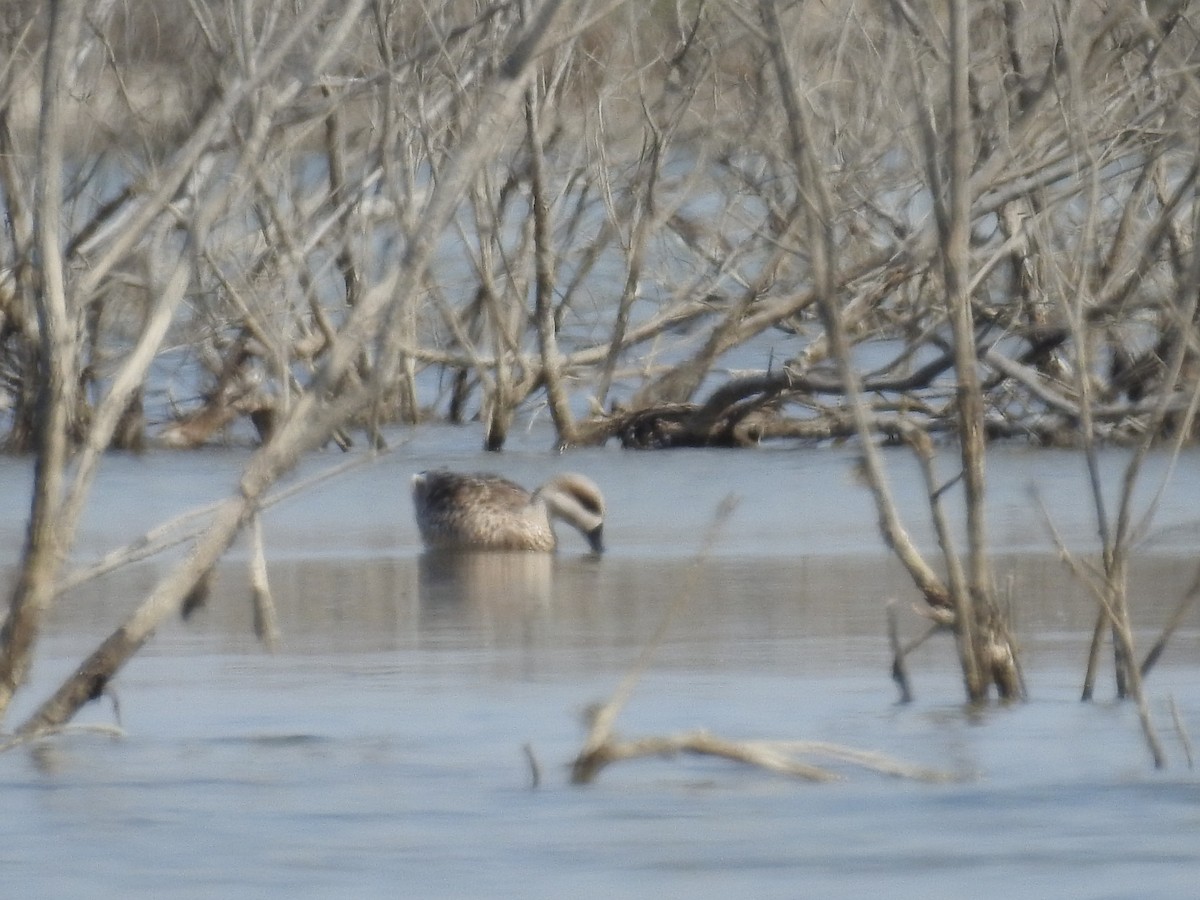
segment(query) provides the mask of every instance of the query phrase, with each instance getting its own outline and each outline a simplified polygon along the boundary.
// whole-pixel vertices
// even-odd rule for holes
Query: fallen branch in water
[[[592,782],[602,769],[615,762],[648,757],[670,757],[682,754],[713,756],[812,782],[828,782],[842,779],[841,774],[797,758],[802,754],[822,756],[889,775],[925,781],[957,781],[957,775],[913,766],[880,754],[823,742],[787,740],[731,740],[717,736],[703,729],[662,736],[650,736],[628,739],[619,737],[614,730],[616,720],[664,638],[669,624],[695,591],[694,581],[700,569],[698,564],[707,556],[720,528],[735,507],[734,497],[727,497],[719,506],[707,531],[694,565],[635,664],[626,674],[607,703],[594,705],[588,712],[588,733],[581,750],[572,764],[571,783],[584,784]]]
[[[681,754],[713,756],[761,768],[767,771],[817,783],[843,780],[843,776],[831,769],[814,765],[799,758],[803,754],[823,756],[838,762],[854,765],[885,775],[929,782],[943,782],[961,780],[952,773],[910,765],[882,754],[824,742],[773,740],[728,740],[701,729],[671,735],[624,739],[610,736],[586,758],[580,757],[573,768],[573,782],[587,783],[593,780],[602,768],[614,762],[649,757],[671,757]]]
[[[582,749],[573,766],[572,782],[585,784],[593,775],[590,760],[594,757],[598,760],[602,758],[610,741],[615,721],[664,638],[669,624],[677,613],[695,592],[695,582],[699,569],[699,563],[704,559],[715,540],[719,529],[736,507],[736,499],[731,494],[722,500],[706,533],[699,552],[683,584],[667,608],[660,623],[633,667],[624,677],[608,702],[595,708],[590,716],[590,730]]]
[[[701,730],[666,736],[654,736],[632,739],[620,739],[609,735],[588,755],[577,760],[573,772],[573,781],[578,784],[592,781],[602,768],[614,762],[654,756],[669,757],[684,753],[719,757],[814,782],[838,781],[839,776],[832,772],[797,760],[769,742],[759,741],[730,741]]]

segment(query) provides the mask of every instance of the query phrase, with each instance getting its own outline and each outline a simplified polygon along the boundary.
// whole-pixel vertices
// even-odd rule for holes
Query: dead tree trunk
[[[1022,695],[1018,666],[1008,627],[995,600],[985,526],[985,460],[984,407],[971,294],[970,232],[972,217],[971,177],[975,156],[975,140],[969,92],[971,7],[969,0],[952,0],[949,9],[950,33],[950,128],[948,146],[947,210],[939,219],[942,235],[947,303],[953,338],[960,451],[965,496],[968,549],[968,591],[957,599],[956,633],[968,696],[975,702],[985,700],[992,685],[1004,700]]]
[[[38,141],[38,172],[36,216],[36,237],[43,267],[37,306],[40,333],[37,410],[35,423],[37,451],[32,506],[19,575],[0,637],[0,722],[13,696],[27,676],[43,615],[54,594],[54,582],[66,549],[60,545],[58,516],[63,500],[71,416],[75,407],[75,334],[67,294],[60,236],[64,134],[63,109],[70,55],[74,51],[83,9],[82,0],[64,0],[50,4],[50,37],[44,64],[41,117]]]
[[[955,630],[968,697],[976,703],[985,699],[989,690],[987,648],[993,644],[993,599],[984,520],[985,496],[983,409],[970,290],[970,233],[971,211],[970,178],[974,157],[974,140],[968,91],[970,47],[969,37],[970,17],[968,0],[952,0],[949,10],[950,28],[950,127],[947,154],[949,161],[947,210],[939,219],[941,225],[947,306],[953,337],[959,439],[967,518],[968,560],[968,591],[956,596]],[[999,678],[996,685],[1005,696],[1007,681]]]

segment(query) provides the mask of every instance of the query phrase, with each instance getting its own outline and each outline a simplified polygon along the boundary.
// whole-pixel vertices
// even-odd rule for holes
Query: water
[[[263,654],[251,636],[244,549],[235,547],[206,608],[191,623],[170,622],[114,682],[123,737],[78,731],[0,756],[0,881],[9,896],[304,897],[655,897],[938,896],[1191,897],[1200,856],[1200,782],[1187,764],[1184,732],[1200,734],[1200,623],[1192,612],[1147,687],[1171,766],[1155,773],[1130,705],[1113,703],[1107,671],[1093,705],[1076,700],[1094,607],[1057,561],[1026,489],[1035,482],[1070,544],[1085,550],[1093,539],[1082,476],[1072,455],[1011,450],[993,458],[991,527],[1025,651],[1030,702],[968,714],[948,639],[934,639],[911,659],[916,702],[900,707],[889,677],[883,601],[915,599],[904,575],[881,551],[868,498],[849,476],[853,455],[827,450],[642,454],[599,449],[556,458],[536,431],[500,457],[477,454],[471,430],[429,429],[385,459],[272,508],[264,524],[283,641],[279,654]],[[604,486],[611,509],[606,557],[592,560],[572,533],[555,559],[499,558],[448,569],[419,555],[405,489],[408,473],[438,463],[500,470],[533,484],[549,469],[581,468]],[[724,737],[834,741],[956,774],[956,782],[929,785],[838,766],[843,781],[816,786],[706,757],[618,763],[585,789],[569,785],[566,768],[582,742],[582,709],[609,696],[681,592],[688,596],[618,724],[623,735],[664,734],[702,727]],[[229,488],[243,451],[110,459],[83,530],[77,563]],[[1133,575],[1140,645],[1145,648],[1193,578],[1200,456],[1185,457]],[[17,722],[135,602],[167,562],[147,563],[78,589],[57,608],[30,686],[12,713]],[[29,479],[26,461],[0,460],[0,500],[18,510]],[[741,500],[704,562],[693,559],[718,502],[731,492]],[[84,710],[80,723],[114,723],[114,702],[107,697]],[[895,487],[911,511],[919,489],[901,464]],[[21,532],[18,516],[1,525],[10,564]],[[923,626],[910,612],[901,627],[911,637]],[[914,518],[912,530],[924,544],[929,530]]]

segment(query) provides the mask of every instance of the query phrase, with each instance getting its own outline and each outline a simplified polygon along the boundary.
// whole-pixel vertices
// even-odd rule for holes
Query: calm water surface
[[[9,897],[178,897],[857,897],[1194,897],[1200,866],[1200,781],[1188,766],[1185,734],[1200,734],[1200,621],[1193,611],[1149,682],[1152,709],[1172,764],[1154,773],[1131,707],[1110,702],[1111,678],[1102,679],[1097,704],[1076,701],[1093,606],[1055,559],[1028,490],[1035,485],[1071,544],[1091,547],[1086,486],[1073,456],[1012,450],[993,459],[990,527],[1026,654],[1031,702],[974,716],[964,712],[951,642],[935,639],[911,659],[917,701],[900,707],[889,678],[883,602],[915,599],[903,574],[880,550],[868,496],[849,477],[853,457],[831,450],[641,454],[602,449],[554,457],[537,431],[501,456],[482,456],[474,432],[430,429],[386,458],[273,508],[264,523],[284,642],[278,655],[263,654],[251,638],[244,553],[235,547],[206,609],[186,625],[172,621],[115,682],[123,738],[76,732],[0,757],[0,881]],[[554,469],[581,468],[604,486],[611,509],[606,557],[595,561],[572,533],[556,558],[501,557],[447,566],[419,554],[406,490],[409,473],[436,464],[500,470],[532,485]],[[834,741],[957,773],[960,782],[930,786],[843,768],[844,781],[815,787],[711,759],[648,760],[611,767],[586,789],[568,786],[565,768],[581,744],[580,711],[608,696],[681,591],[688,597],[619,724],[631,736],[703,727],[723,736]],[[227,492],[244,452],[114,458],[97,487],[75,562],[84,562],[163,519]],[[1200,455],[1183,459],[1133,573],[1141,644],[1146,647],[1195,576]],[[31,684],[12,716],[26,714],[130,608],[168,563],[158,560],[86,586],[58,606]],[[0,499],[13,511],[27,505],[28,463],[0,460]],[[692,559],[718,502],[731,492],[741,500],[706,560]],[[897,453],[896,487],[920,542],[929,541],[912,475]],[[113,723],[115,707],[107,698],[85,709],[81,722]],[[23,521],[15,514],[0,527],[11,564]],[[533,788],[527,745],[542,770]],[[920,632],[920,619],[906,616],[905,634]],[[1123,457],[1105,458],[1114,477]],[[333,460],[314,456],[306,471]]]

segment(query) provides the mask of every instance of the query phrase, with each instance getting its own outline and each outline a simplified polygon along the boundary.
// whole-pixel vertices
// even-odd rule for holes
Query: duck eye
[[[602,510],[599,499],[589,493],[575,492],[574,496],[583,508],[594,515],[602,515]]]

